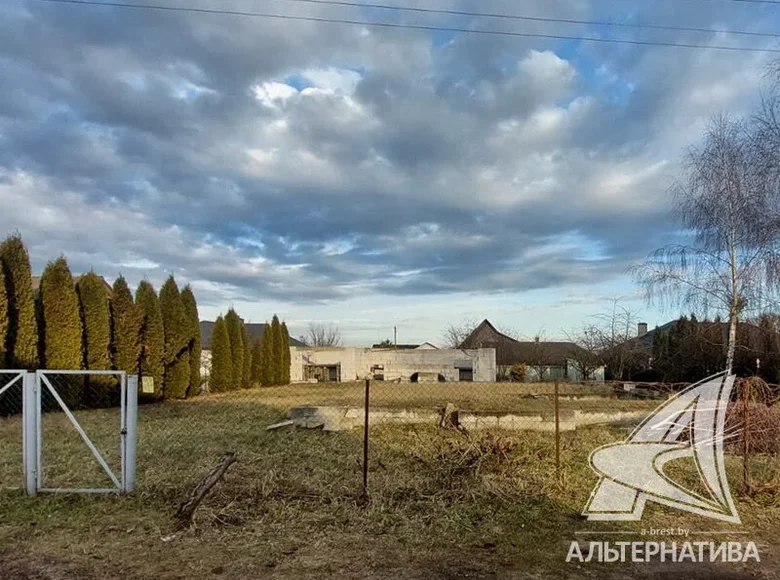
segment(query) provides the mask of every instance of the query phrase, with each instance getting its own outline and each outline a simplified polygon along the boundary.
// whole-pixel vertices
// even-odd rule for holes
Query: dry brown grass
[[[361,503],[361,431],[337,433],[303,430],[265,431],[266,426],[286,416],[290,406],[323,400],[349,402],[361,385],[312,385],[238,392],[187,402],[142,406],[139,421],[138,492],[130,497],[82,497],[50,495],[32,499],[13,493],[0,493],[0,546],[14,555],[12,570],[29,570],[51,578],[279,578],[422,579],[520,577],[652,577],[656,571],[621,567],[580,569],[563,564],[574,530],[599,530],[607,526],[582,521],[578,515],[597,479],[587,466],[587,455],[597,446],[624,438],[627,431],[604,427],[586,428],[563,436],[563,487],[554,467],[554,439],[549,433],[527,432],[460,433],[431,426],[377,426],[371,430],[370,502]],[[47,476],[53,484],[84,482],[100,472],[78,459],[57,462],[57,458],[76,457],[81,443],[68,434],[69,426],[59,414],[46,417],[45,431]],[[236,451],[239,461],[198,511],[194,530],[175,535],[172,516],[177,504],[224,451]],[[745,526],[770,562],[780,546],[780,506],[776,497],[765,495],[737,503]],[[620,525],[621,529],[680,526],[717,530],[712,521],[652,506],[644,523]],[[78,413],[82,425],[105,449],[117,442],[113,410]],[[385,405],[438,405],[458,394],[450,389],[404,401],[389,384],[376,389]],[[0,419],[0,442],[18,432],[19,418]],[[504,395],[508,410],[525,401],[508,390]],[[11,446],[1,447],[0,465],[12,465]],[[737,478],[741,464],[730,456],[726,469]],[[49,577],[40,572],[44,563],[53,571]]]

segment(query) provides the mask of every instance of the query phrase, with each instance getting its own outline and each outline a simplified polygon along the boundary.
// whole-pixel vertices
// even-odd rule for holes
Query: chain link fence
[[[23,458],[23,427],[21,419],[21,414],[23,403],[23,385],[21,372],[7,371],[0,370],[0,489],[21,489],[24,483]]]
[[[642,383],[494,382],[442,381],[440,376],[417,375],[409,380],[331,381],[328,374],[286,386],[239,388],[216,394],[204,393],[192,399],[142,404],[139,409],[137,471],[139,492],[179,502],[227,452],[239,459],[207,505],[206,514],[218,521],[239,521],[248,511],[261,510],[269,497],[291,502],[375,501],[389,505],[427,501],[456,502],[482,495],[487,498],[560,493],[560,489],[583,490],[593,483],[587,457],[597,447],[626,439],[638,423],[683,386]],[[776,488],[780,479],[780,414],[776,401],[777,387],[753,384],[752,395],[743,395],[744,380],[736,385],[727,417],[727,466],[731,480],[757,492]],[[112,487],[110,476],[94,457],[50,390],[42,389],[42,463],[44,488]],[[121,424],[120,387],[115,377],[89,377],[51,373],[49,381],[115,474],[121,462],[118,429]],[[22,477],[21,383],[0,394],[0,484],[19,488]],[[10,375],[0,373],[0,388]]]

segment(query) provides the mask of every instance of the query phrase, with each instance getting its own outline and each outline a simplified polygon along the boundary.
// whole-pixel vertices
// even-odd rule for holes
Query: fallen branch
[[[202,479],[191,493],[187,500],[180,505],[175,515],[175,518],[179,529],[187,528],[191,526],[195,510],[212,489],[223,477],[231,465],[237,461],[233,453],[227,453],[222,457],[220,461],[211,471],[207,476]]]

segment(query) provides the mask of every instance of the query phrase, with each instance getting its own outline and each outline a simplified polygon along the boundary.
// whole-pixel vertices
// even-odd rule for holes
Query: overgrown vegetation
[[[330,391],[329,397],[359,397],[360,384],[261,388],[144,406],[139,416],[139,489],[135,496],[114,499],[85,497],[42,496],[33,501],[16,494],[0,494],[0,545],[14,554],[45,555],[80,578],[107,577],[121,570],[124,578],[223,576],[233,578],[369,577],[406,578],[491,578],[501,574],[581,579],[584,569],[565,564],[566,550],[576,531],[603,531],[599,523],[583,521],[579,514],[597,479],[586,460],[594,448],[626,438],[628,430],[596,426],[565,434],[562,443],[563,475],[555,475],[555,442],[551,433],[485,431],[466,434],[429,425],[372,427],[369,466],[370,501],[361,501],[361,430],[333,434],[309,430],[265,431],[264,427],[287,416],[290,405]],[[94,462],[74,460],[84,448],[61,413],[46,416],[47,477],[51,484],[89,483],[102,474]],[[748,499],[736,498],[743,526],[760,545],[763,569],[776,563],[780,506],[775,495],[760,493]],[[178,504],[226,450],[237,452],[238,462],[197,511],[193,530],[177,533],[172,519]],[[621,529],[684,527],[690,529],[711,529],[714,525],[704,518],[649,504],[643,522],[621,524]],[[113,466],[118,462],[113,425],[117,409],[78,412],[78,417]],[[586,571],[593,577],[653,577],[659,571],[645,567],[594,568]],[[507,390],[486,395],[488,408],[501,398],[515,409],[534,401],[512,398]],[[0,421],[0,442],[18,436],[19,417]],[[550,385],[503,384],[490,385],[524,394],[545,389]],[[739,481],[741,459],[729,454],[726,467],[731,481]],[[387,402],[397,384],[375,392]],[[0,466],[9,464],[8,448],[0,446]],[[568,394],[580,394],[578,385],[561,385]]]

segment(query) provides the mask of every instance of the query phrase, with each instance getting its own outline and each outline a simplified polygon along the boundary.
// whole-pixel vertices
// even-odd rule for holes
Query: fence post
[[[36,496],[38,487],[38,454],[37,450],[38,434],[37,420],[38,416],[37,406],[38,402],[36,391],[36,374],[32,372],[25,372],[23,376],[23,459],[25,478],[25,485],[26,493],[30,496]]]
[[[363,457],[363,497],[365,500],[368,496],[368,463],[369,441],[369,412],[370,390],[370,379],[366,377],[365,382],[364,413],[364,424]]]
[[[554,405],[555,427],[555,456],[556,474],[560,482],[561,472],[560,443],[560,421],[559,398],[559,382],[556,378],[554,385]]]
[[[138,393],[139,379],[138,375],[127,375],[125,424],[124,427],[125,462],[123,474],[124,474],[124,492],[134,492],[136,484],[136,458],[137,436],[138,398]]]
[[[749,406],[751,398],[751,384],[747,379],[743,379],[741,383],[742,392],[740,393],[743,404],[743,474],[742,474],[744,493],[750,493],[751,489],[750,472],[750,411]]]

